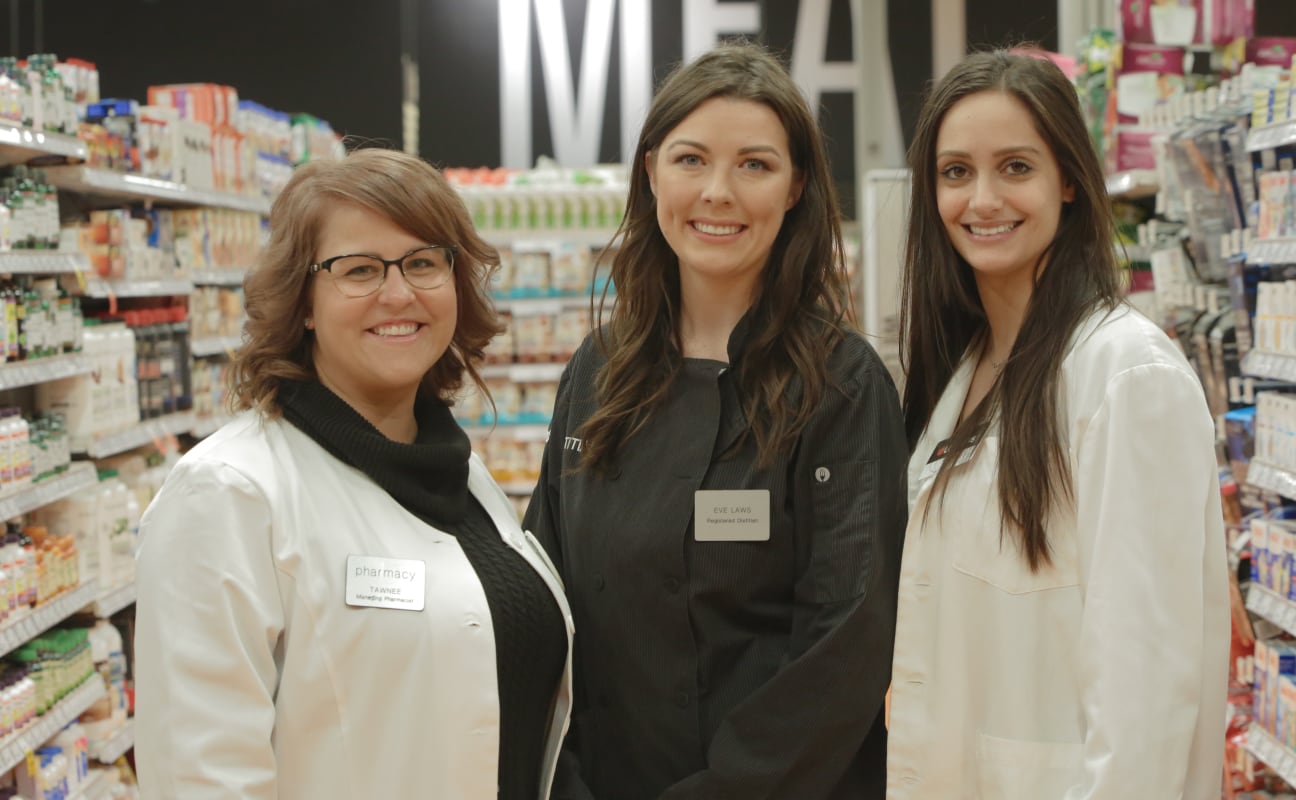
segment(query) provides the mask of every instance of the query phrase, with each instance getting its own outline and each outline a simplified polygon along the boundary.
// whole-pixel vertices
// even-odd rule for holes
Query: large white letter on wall
[[[760,8],[758,2],[718,2],[714,0],[683,0],[683,58],[686,62],[695,58],[713,47],[721,34],[745,34],[754,35],[760,32]]]
[[[534,2],[547,109],[555,159],[564,166],[579,167],[597,164],[603,127],[613,21],[618,0],[588,0],[580,62],[580,74],[575,91],[562,0],[499,0],[500,26],[500,76],[502,164],[523,169],[532,166],[530,14]],[[651,97],[651,63],[650,0],[621,0],[621,88],[622,160],[631,158],[640,122]]]
[[[859,75],[853,62],[827,62],[823,60],[827,45],[830,5],[830,0],[801,0],[799,9],[791,63],[791,74],[806,95],[812,109],[817,116],[822,93],[834,91],[855,92]]]

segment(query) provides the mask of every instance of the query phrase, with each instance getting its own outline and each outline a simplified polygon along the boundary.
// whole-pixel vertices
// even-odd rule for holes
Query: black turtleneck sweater
[[[317,382],[294,382],[283,385],[278,396],[285,418],[342,461],[364,472],[402,506],[440,531],[455,536],[484,588],[493,627],[500,708],[499,800],[534,800],[540,794],[539,779],[553,703],[567,655],[563,616],[543,580],[520,554],[504,542],[487,512],[467,489],[469,442],[444,403],[421,394],[416,405],[418,432],[415,443],[407,444],[388,439],[339,397]]]

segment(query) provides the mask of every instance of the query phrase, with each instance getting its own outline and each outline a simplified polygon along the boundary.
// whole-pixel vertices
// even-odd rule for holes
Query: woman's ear
[[[1063,187],[1062,196],[1064,203],[1070,203],[1074,201],[1075,193],[1075,185],[1069,182]]]
[[[786,205],[784,210],[791,210],[799,201],[804,188],[804,175],[799,173],[794,179],[790,188]]]
[[[655,151],[650,151],[644,155],[644,169],[649,182],[650,190],[654,198],[656,197],[655,178],[653,166],[655,161]]]

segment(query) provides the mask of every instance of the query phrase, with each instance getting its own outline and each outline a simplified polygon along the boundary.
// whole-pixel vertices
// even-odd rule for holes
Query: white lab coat
[[[894,660],[888,759],[888,798],[895,800],[1218,800],[1221,786],[1229,635],[1226,556],[1212,423],[1198,380],[1169,338],[1137,312],[1125,308],[1084,322],[1062,367],[1062,424],[1075,495],[1073,507],[1057,511],[1047,522],[1054,564],[1032,574],[1010,535],[1002,535],[996,476],[999,429],[994,425],[968,460],[952,474],[943,501],[930,503],[929,455],[953,431],[970,382],[975,359],[966,359],[951,380],[911,458],[909,476],[912,510],[904,547]]]
[[[138,565],[136,748],[143,800],[289,800],[354,800],[362,797],[496,799],[499,718],[494,641],[489,608],[479,580],[454,537],[436,530],[401,507],[363,473],[339,461],[293,425],[245,412],[183,457],[143,517]],[[555,699],[541,775],[541,798],[545,798],[570,711],[571,614],[555,573],[536,542],[520,529],[514,510],[476,455],[470,462],[469,488],[493,519],[502,537],[540,573],[567,621],[568,659]],[[344,601],[348,554],[423,560],[426,564],[426,606],[422,612],[348,606]]]

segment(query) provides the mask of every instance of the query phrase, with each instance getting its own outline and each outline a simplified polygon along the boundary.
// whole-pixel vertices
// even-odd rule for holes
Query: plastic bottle
[[[14,432],[12,440],[14,456],[14,479],[15,487],[20,490],[30,487],[33,481],[33,462],[30,441],[30,426],[27,420],[21,415],[21,410],[15,408],[13,416],[14,422]]]

